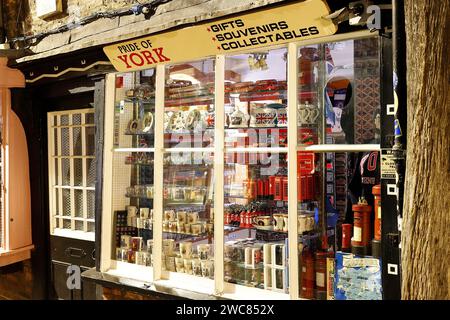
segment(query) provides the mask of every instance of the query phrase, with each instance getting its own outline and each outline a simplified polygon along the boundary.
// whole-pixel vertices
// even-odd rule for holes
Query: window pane
[[[300,129],[299,134],[299,144],[311,144],[315,143],[328,144],[378,144],[380,140],[380,89],[379,56],[379,41],[376,37],[367,39],[352,40],[300,47],[298,51],[299,77],[299,94],[298,117]]]
[[[75,230],[82,231],[84,230],[84,223],[85,222],[76,220],[75,223]]]
[[[215,116],[214,101],[214,77],[215,59],[206,60],[169,66],[166,69],[165,110],[165,148],[212,147],[214,142],[214,133],[213,129]]]
[[[65,186],[69,186],[71,185],[70,180],[70,159],[66,158],[62,158],[64,159],[61,159],[62,167],[62,185]]]
[[[214,215],[213,194],[213,153],[199,153],[186,152],[184,153],[171,153],[166,156],[164,170],[164,198],[163,227],[164,267],[168,271],[185,273],[206,278],[213,278],[214,246],[213,220]]]
[[[69,156],[70,154],[70,145],[69,132],[69,128],[61,128],[61,155],[64,156]]]
[[[81,125],[81,114],[73,114],[72,117],[72,125]]]
[[[62,226],[59,226],[64,229],[69,229],[69,230],[71,229],[72,221],[68,219],[63,219]]]
[[[95,223],[91,222],[88,222],[87,225],[88,229],[87,232],[95,232]]]
[[[75,206],[75,210],[74,214],[76,218],[77,217],[82,218],[83,216],[83,191],[81,190],[74,190]]]
[[[86,113],[85,116],[85,124],[94,124],[94,113]]]
[[[63,214],[65,216],[70,216],[71,214],[71,203],[70,190],[68,189],[62,189],[62,196]]]
[[[72,127],[73,133],[73,155],[76,156],[82,155],[82,141],[81,128],[79,127],[74,127],[73,129]]]
[[[65,126],[69,125],[69,115],[61,115],[60,118],[60,126]]]
[[[74,186],[82,186],[83,184],[83,169],[82,167],[83,159],[75,158],[74,160],[73,158],[74,168]]]
[[[90,155],[91,156],[95,155],[95,127],[85,127],[86,141],[86,155]]]
[[[86,158],[87,170],[87,175],[88,173],[87,180],[87,187],[95,187],[96,173],[96,163],[95,159],[92,159],[88,158],[87,160]]]
[[[269,51],[231,56],[226,57],[225,69],[225,125],[226,129],[225,144],[229,147],[283,147],[287,146],[287,84],[286,80],[287,74],[287,62],[286,58],[287,50],[283,48]]]
[[[155,79],[152,68],[143,72],[142,75],[138,73],[126,73],[117,76],[116,101],[114,124],[114,146],[120,148],[129,148],[133,147],[148,148],[153,147],[154,135],[155,96]]]
[[[87,204],[87,218],[90,219],[94,219],[95,217],[95,191],[87,190],[87,200],[86,198]]]
[[[59,144],[58,137],[58,130],[60,129],[56,128],[54,129],[53,130],[53,135],[54,133],[53,140],[54,138],[53,155],[57,156],[58,154],[59,156],[58,147],[58,142]]]

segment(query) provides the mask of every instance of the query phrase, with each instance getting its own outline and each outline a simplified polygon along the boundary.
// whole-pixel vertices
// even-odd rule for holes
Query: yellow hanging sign
[[[281,6],[266,10],[259,11],[232,18],[205,23],[158,35],[145,37],[104,47],[104,51],[116,69],[121,72],[145,69],[153,67],[158,64],[171,63],[193,60],[203,57],[232,52],[283,44],[294,41],[321,37],[334,34],[337,30],[336,25],[329,20],[322,18],[331,12],[323,0],[307,0],[302,2]]]

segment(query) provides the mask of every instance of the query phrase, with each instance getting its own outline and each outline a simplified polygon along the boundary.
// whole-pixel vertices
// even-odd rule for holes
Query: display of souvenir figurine
[[[311,125],[316,124],[316,122],[320,114],[320,109],[315,106],[311,104],[309,104],[307,100],[305,104],[300,104],[298,107],[298,125]]]
[[[230,114],[228,115],[229,121],[229,127],[232,128],[244,128],[248,127],[248,125],[249,115],[241,111],[239,107],[237,106],[236,105],[234,111]]]

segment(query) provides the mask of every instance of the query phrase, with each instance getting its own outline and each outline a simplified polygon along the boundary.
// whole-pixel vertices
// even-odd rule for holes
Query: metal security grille
[[[95,136],[94,109],[81,109],[59,112],[48,113],[48,144],[49,182],[51,234],[69,237],[94,240],[94,227],[95,175]]]

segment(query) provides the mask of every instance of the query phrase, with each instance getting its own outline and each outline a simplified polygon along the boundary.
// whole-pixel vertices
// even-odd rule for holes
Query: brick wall
[[[26,260],[26,261],[3,267],[0,268],[0,300],[23,300],[32,299],[32,275],[31,260]]]

